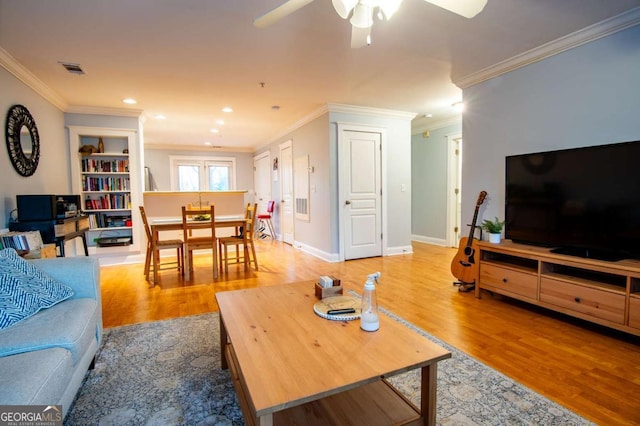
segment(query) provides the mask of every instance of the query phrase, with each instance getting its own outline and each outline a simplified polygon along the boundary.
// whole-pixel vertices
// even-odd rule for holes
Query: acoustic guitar
[[[459,281],[460,286],[459,291],[469,291],[475,283],[476,270],[477,266],[475,256],[477,244],[477,240],[474,235],[479,208],[484,201],[487,195],[487,191],[481,191],[476,202],[475,210],[468,237],[461,238],[458,251],[451,263],[451,272]]]

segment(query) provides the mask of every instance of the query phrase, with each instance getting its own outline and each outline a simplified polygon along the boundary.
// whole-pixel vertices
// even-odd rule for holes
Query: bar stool
[[[271,238],[275,239],[276,236],[274,227],[272,221],[272,216],[274,209],[275,205],[275,201],[270,200],[267,205],[267,213],[263,214],[258,214],[257,218],[259,225],[258,229],[260,238],[265,238],[268,234]],[[266,225],[269,229],[269,234],[264,233],[265,227]]]

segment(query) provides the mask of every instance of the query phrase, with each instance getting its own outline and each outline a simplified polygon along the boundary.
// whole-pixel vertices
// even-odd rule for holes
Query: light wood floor
[[[143,264],[101,267],[104,325],[109,327],[216,311],[214,292],[298,281],[312,281],[321,275],[333,275],[341,279],[346,288],[361,291],[366,275],[379,270],[383,274],[377,291],[379,304],[401,316],[421,328],[521,383],[594,422],[604,425],[640,425],[640,339],[488,293],[478,300],[472,293],[459,293],[453,285],[449,267],[456,250],[418,243],[413,243],[413,254],[359,260],[337,263],[327,263],[284,244],[267,240],[257,240],[259,271],[244,272],[243,267],[231,266],[228,274],[213,282],[209,257],[197,258],[193,281],[185,284],[174,269],[162,271],[159,285],[150,289],[143,276]]]

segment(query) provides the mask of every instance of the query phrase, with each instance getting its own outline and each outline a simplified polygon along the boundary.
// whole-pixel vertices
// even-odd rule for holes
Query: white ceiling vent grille
[[[84,75],[85,73],[79,64],[72,63],[60,62],[61,65],[70,73],[80,75]]]

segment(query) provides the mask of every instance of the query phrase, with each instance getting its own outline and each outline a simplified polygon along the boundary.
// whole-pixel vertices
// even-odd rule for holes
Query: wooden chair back
[[[185,245],[186,260],[185,265],[185,279],[189,280],[191,271],[193,270],[193,250],[207,249],[211,249],[213,262],[214,278],[218,278],[217,261],[217,243],[215,225],[215,206],[211,205],[207,211],[199,208],[192,210],[186,206],[182,206],[182,219],[183,237]],[[200,221],[193,219],[205,214],[210,215],[210,219]]]
[[[153,273],[154,277],[153,281],[153,285],[155,285],[159,271],[163,265],[171,265],[175,264],[178,269],[183,271],[183,241],[179,239],[159,240],[155,242],[155,254],[153,251],[152,243],[153,237],[150,225],[143,206],[139,206],[141,216],[147,237],[147,241],[144,271],[148,282],[151,268],[153,265]],[[160,257],[158,251],[163,249],[176,249],[176,262],[169,262],[162,265],[160,263]]]
[[[148,243],[151,244],[152,238],[151,229],[143,206],[139,206],[139,208],[146,234]]]
[[[252,205],[248,202],[245,212],[245,225],[240,235],[219,238],[219,245],[220,269],[224,266],[224,271],[228,273],[228,263],[244,263],[249,267],[252,259],[256,270],[258,270],[258,266],[254,243],[255,221],[256,221],[257,203]],[[233,260],[229,258],[228,246],[235,246],[235,256]]]

